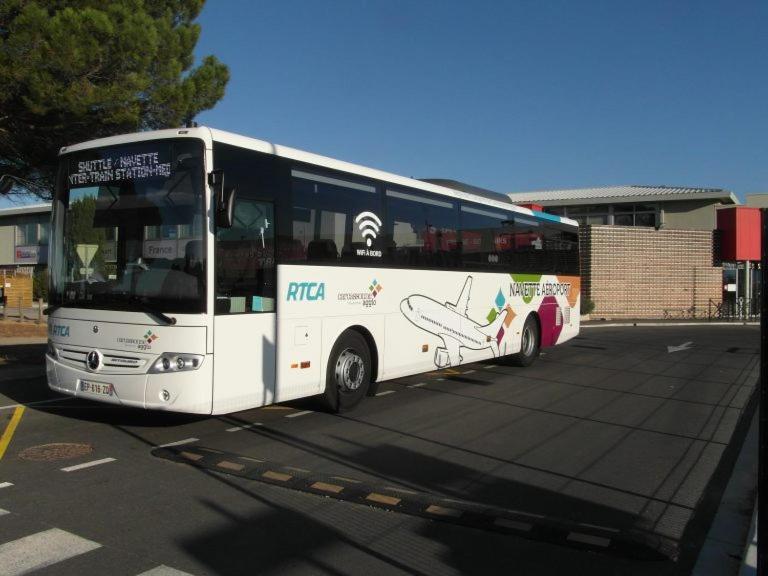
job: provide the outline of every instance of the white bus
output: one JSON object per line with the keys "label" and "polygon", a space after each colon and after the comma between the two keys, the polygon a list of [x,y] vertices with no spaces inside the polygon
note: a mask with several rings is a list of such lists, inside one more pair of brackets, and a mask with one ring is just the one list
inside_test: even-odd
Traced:
{"label": "white bus", "polygon": [[51,237],[47,377],[51,390],[123,406],[204,414],[221,414],[316,395],[332,410],[351,409],[381,381],[486,359],[507,357],[521,365],[531,364],[541,348],[562,342],[578,334],[580,287],[576,222],[506,203],[209,128],[195,127],[110,137],[62,148],[54,202]]}

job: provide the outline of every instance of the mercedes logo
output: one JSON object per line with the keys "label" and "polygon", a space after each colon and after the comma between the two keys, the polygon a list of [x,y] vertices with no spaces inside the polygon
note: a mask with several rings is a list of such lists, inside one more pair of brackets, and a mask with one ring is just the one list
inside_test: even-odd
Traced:
{"label": "mercedes logo", "polygon": [[93,350],[89,352],[86,359],[88,368],[92,371],[95,371],[100,369],[102,361],[102,357],[101,353],[97,350]]}

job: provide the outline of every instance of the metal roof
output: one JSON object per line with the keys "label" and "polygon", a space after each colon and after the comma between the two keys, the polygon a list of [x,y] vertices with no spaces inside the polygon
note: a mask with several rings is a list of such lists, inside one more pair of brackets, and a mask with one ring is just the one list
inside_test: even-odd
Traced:
{"label": "metal roof", "polygon": [[15,207],[0,209],[0,217],[17,216],[38,213],[51,212],[51,203],[46,203],[44,204],[40,204],[26,205]]}
{"label": "metal roof", "polygon": [[715,200],[725,204],[739,204],[738,200],[734,194],[728,190],[716,188],[707,188],[664,186],[630,185],[612,186],[574,189],[546,190],[529,192],[511,193],[507,195],[513,203],[525,203],[534,202],[545,206],[587,204],[602,204],[639,201],[644,202],[696,200]]}

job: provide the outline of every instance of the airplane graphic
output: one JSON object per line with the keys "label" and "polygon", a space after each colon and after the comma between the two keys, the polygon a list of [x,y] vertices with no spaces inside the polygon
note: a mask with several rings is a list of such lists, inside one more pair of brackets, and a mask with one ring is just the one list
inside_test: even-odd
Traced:
{"label": "airplane graphic", "polygon": [[443,304],[424,295],[414,294],[402,300],[400,307],[402,314],[415,326],[442,339],[444,346],[436,348],[434,362],[438,368],[460,365],[463,360],[461,348],[476,350],[491,349],[494,357],[500,356],[498,335],[507,313],[504,309],[490,324],[482,325],[468,317],[469,300],[473,276],[468,276],[456,302]]}

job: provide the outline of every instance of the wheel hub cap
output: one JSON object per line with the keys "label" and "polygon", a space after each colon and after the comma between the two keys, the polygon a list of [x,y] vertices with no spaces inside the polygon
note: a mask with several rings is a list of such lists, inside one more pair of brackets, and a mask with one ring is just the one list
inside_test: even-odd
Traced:
{"label": "wheel hub cap", "polygon": [[353,350],[347,349],[340,354],[336,364],[335,370],[336,380],[341,391],[353,391],[358,389],[362,384],[364,377],[364,366],[362,358]]}

